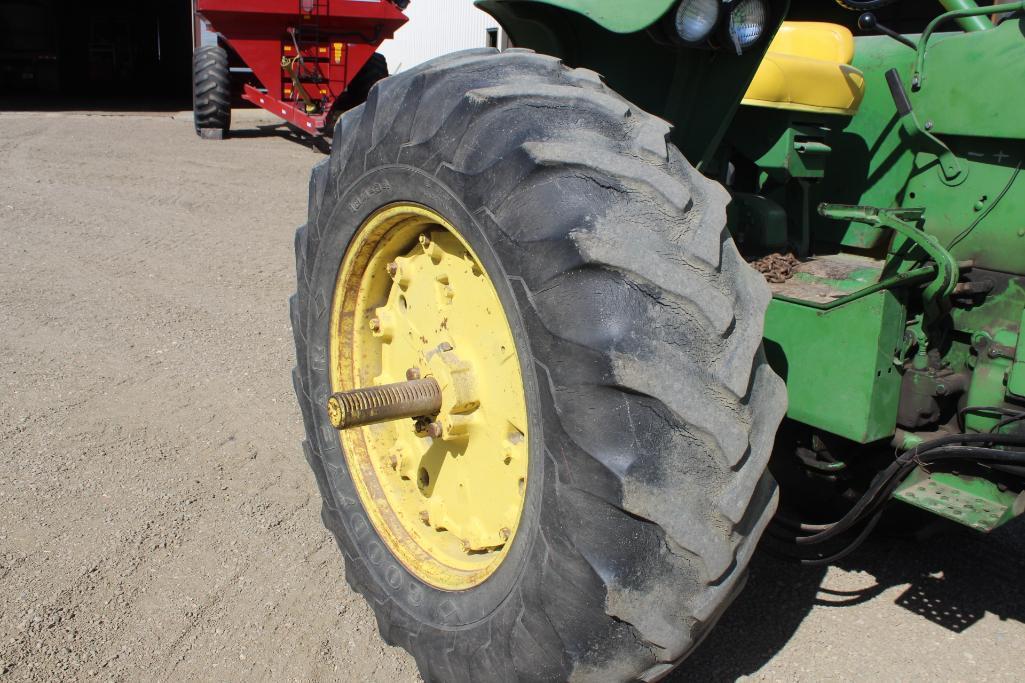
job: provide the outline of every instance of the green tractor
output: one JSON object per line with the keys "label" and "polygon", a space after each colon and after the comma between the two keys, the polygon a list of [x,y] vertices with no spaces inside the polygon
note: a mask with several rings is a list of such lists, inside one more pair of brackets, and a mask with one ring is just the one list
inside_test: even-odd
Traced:
{"label": "green tractor", "polygon": [[1016,109],[1025,75],[1025,1],[980,6],[973,0],[633,0],[480,0],[519,47],[456,52],[385,80],[338,122],[331,155],[311,173],[308,222],[296,234],[298,290],[290,305],[298,357],[293,379],[306,426],[305,454],[323,495],[323,519],[343,551],[347,581],[373,606],[383,638],[410,651],[427,681],[657,680],[695,649],[739,590],[758,541],[805,563],[830,563],[857,547],[888,510],[887,523],[902,529],[936,515],[987,533],[1025,509],[1025,218],[1025,120]]}

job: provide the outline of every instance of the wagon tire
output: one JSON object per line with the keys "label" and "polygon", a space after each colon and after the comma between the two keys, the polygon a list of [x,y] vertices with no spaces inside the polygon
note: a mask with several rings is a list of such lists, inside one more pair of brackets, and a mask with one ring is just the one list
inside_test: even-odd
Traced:
{"label": "wagon tire", "polygon": [[366,102],[368,96],[371,89],[375,84],[389,76],[388,64],[385,56],[379,53],[374,53],[349,84],[342,96],[338,98],[327,119],[325,130],[329,135],[333,135],[338,119],[347,111]]}
{"label": "wagon tire", "polygon": [[[665,675],[696,647],[742,587],[750,557],[777,504],[777,488],[766,468],[776,430],[786,408],[784,384],[767,365],[761,344],[763,317],[771,296],[763,279],[742,260],[725,226],[727,192],[697,172],[668,140],[669,125],[630,104],[603,84],[596,74],[529,51],[481,49],[447,55],[376,84],[366,103],[341,117],[332,154],[313,169],[307,223],[296,232],[297,292],[289,301],[298,362],[292,375],[306,430],[303,449],[323,498],[322,519],[342,550],[347,581],[373,608],[383,640],[410,651],[426,681],[655,680]],[[331,304],[345,249],[370,216],[395,202],[415,202],[445,216],[465,234],[495,283],[517,343],[531,427],[526,503],[511,549],[496,571],[478,586],[455,592],[437,590],[396,559],[360,501],[345,455],[324,408],[330,389]]]}
{"label": "wagon tire", "polygon": [[229,129],[231,121],[231,81],[227,51],[217,46],[201,46],[195,50],[193,61],[193,96],[195,129],[199,136],[206,139],[222,139]]}

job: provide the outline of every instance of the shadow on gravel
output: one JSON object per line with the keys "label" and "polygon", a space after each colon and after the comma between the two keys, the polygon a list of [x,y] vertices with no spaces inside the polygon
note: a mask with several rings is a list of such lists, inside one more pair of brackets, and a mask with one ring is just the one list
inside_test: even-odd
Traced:
{"label": "shadow on gravel", "polygon": [[330,154],[330,142],[322,137],[314,137],[306,134],[285,122],[270,124],[259,124],[252,128],[238,129],[233,129],[228,132],[227,137],[233,139],[250,139],[274,137],[281,138],[325,154]]}
{"label": "shadow on gravel", "polygon": [[845,608],[871,601],[893,586],[911,584],[896,600],[896,604],[957,634],[963,631],[989,612],[1004,620],[1009,619],[1025,623],[1025,589],[1020,578],[1025,575],[1025,522],[1020,518],[986,536],[952,524],[944,524],[938,533],[923,541],[889,538],[878,535],[837,566],[848,572],[864,572],[875,578],[875,585],[856,591],[836,591],[821,587],[827,568],[801,566],[760,552],[753,561],[747,586],[698,650],[666,681],[729,681],[758,671],[792,638],[805,616],[814,608]]}

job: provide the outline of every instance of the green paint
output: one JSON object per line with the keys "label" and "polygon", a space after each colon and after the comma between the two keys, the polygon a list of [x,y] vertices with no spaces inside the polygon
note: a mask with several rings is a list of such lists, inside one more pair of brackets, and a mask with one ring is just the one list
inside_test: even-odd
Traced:
{"label": "green paint", "polygon": [[1023,501],[1013,492],[1000,490],[995,484],[985,479],[944,473],[930,473],[917,467],[894,493],[894,498],[983,532],[989,532],[1022,513]]}
{"label": "green paint", "polygon": [[[612,33],[631,33],[645,29],[664,15],[676,0],[633,0],[627,2],[604,0],[500,0],[505,3],[520,2],[530,2],[548,5],[581,15]],[[475,0],[475,4],[490,12],[489,7],[499,3],[492,0]]]}
{"label": "green paint", "polygon": [[774,299],[770,305],[765,327],[766,353],[772,367],[786,381],[789,401],[788,417],[861,443],[866,443],[890,437],[894,431],[901,376],[892,362],[899,349],[904,329],[904,308],[890,291],[880,291],[830,310],[819,310],[802,304]]}
{"label": "green paint", "polygon": [[1008,392],[1015,396],[1025,398],[1025,333],[1025,312],[1023,312],[1022,317],[1020,321],[1014,361],[1008,377],[1007,386]]}
{"label": "green paint", "polygon": [[[831,149],[823,140],[829,129],[803,122],[806,116],[795,112],[762,108],[741,107],[731,131],[730,144],[752,161],[770,178],[777,181],[784,181],[793,178],[819,179],[823,177]],[[772,131],[772,135],[766,135],[767,130]]]}
{"label": "green paint", "polygon": [[[1021,138],[1025,132],[1025,122],[1022,117],[1006,116],[1007,99],[999,93],[1006,85],[1007,74],[1014,72],[1025,58],[1025,42],[1022,38],[1020,20],[1006,20],[994,29],[984,33],[959,33],[938,35],[933,38],[921,66],[921,89],[910,92],[911,103],[921,118],[934,122],[932,130],[938,134],[994,138]],[[914,69],[902,73],[909,82]]]}
{"label": "green paint", "polygon": [[[971,32],[988,30],[994,26],[987,16],[964,16],[956,20],[965,31]],[[973,10],[979,7],[976,0],[940,0],[941,5],[950,12],[956,12],[960,10]],[[988,13],[992,12],[991,6],[984,9]]]}

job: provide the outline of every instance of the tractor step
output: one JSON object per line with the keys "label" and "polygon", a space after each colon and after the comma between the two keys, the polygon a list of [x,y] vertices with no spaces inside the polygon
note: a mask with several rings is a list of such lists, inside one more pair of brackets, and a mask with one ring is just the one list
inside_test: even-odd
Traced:
{"label": "tractor step", "polygon": [[816,256],[801,260],[789,270],[789,276],[783,283],[769,283],[774,295],[816,304],[827,304],[877,282],[880,278],[885,261],[862,256],[847,254]]}

